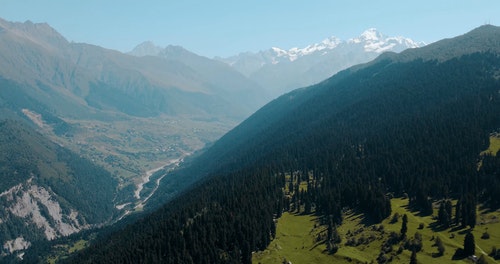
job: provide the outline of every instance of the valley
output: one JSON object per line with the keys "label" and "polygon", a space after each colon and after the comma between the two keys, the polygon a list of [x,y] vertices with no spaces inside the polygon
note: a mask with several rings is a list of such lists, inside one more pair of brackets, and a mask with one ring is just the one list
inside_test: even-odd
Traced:
{"label": "valley", "polygon": [[210,121],[164,117],[157,118],[131,118],[127,120],[108,122],[71,120],[67,122],[73,127],[74,133],[63,137],[52,136],[54,140],[102,166],[112,173],[119,181],[119,189],[124,192],[118,194],[117,204],[132,202],[136,199],[140,200],[140,194],[143,187],[149,180],[151,175],[165,166],[177,163],[189,153],[199,150],[206,144],[215,140],[234,125],[234,121],[229,120],[223,121]]}
{"label": "valley", "polygon": [[[123,116],[110,121],[64,119],[70,128],[68,132],[62,135],[54,134],[54,127],[46,121],[44,116],[28,109],[24,109],[23,113],[33,121],[44,134],[60,145],[65,147],[102,166],[112,174],[119,182],[117,198],[115,202],[119,210],[124,208],[123,204],[142,203],[146,201],[141,193],[143,186],[149,182],[152,175],[164,167],[172,168],[173,164],[178,165],[184,157],[191,153],[201,149],[208,143],[215,141],[221,135],[237,124],[235,120],[229,119],[209,120],[202,118],[187,118],[164,116],[153,118],[146,118]],[[161,179],[155,179],[158,184]]]}
{"label": "valley", "polygon": [[[500,157],[496,155],[500,105],[498,70],[500,28],[486,24],[463,35],[399,53],[385,53],[369,63],[351,67],[315,85],[292,91],[270,102],[164,179],[182,179],[193,183],[189,189],[144,218],[94,242],[62,263],[150,262],[155,263],[275,263],[291,262],[390,263],[467,263],[475,254],[481,262],[495,263],[498,257],[499,229]],[[149,201],[165,201],[177,188],[176,181],[162,183]]]}
{"label": "valley", "polygon": [[479,263],[497,263],[500,258],[500,159],[500,77],[500,27],[485,24],[462,35],[426,45],[408,38],[387,36],[372,28],[347,41],[332,37],[303,48],[276,48],[213,59],[196,54],[180,46],[169,45],[162,49],[147,41],[128,53],[66,39],[46,23],[0,21],[0,263],[241,263],[468,263],[477,256]]}

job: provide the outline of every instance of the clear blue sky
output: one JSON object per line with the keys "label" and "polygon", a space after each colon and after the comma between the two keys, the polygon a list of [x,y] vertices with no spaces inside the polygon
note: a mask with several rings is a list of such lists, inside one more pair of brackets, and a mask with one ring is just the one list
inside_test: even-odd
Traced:
{"label": "clear blue sky", "polygon": [[386,35],[399,35],[429,43],[440,39],[459,35],[486,23],[500,26],[500,0],[423,0],[417,1],[389,0],[367,1],[353,0],[337,1],[333,0],[307,1],[283,0],[255,0],[251,1],[229,0],[35,0],[0,0],[0,17],[10,21],[23,22],[27,20],[34,22],[47,22],[70,41],[84,42],[122,51],[128,51],[143,41],[149,40],[163,47],[170,44],[182,46],[194,52],[208,57],[233,55],[245,51],[258,51],[274,46],[286,49],[305,46],[322,40],[333,35],[345,40],[357,36],[366,29],[374,27]]}

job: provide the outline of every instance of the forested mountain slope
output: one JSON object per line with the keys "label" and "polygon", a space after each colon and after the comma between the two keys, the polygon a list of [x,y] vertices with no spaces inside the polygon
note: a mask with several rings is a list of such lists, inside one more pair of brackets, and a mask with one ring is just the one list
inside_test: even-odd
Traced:
{"label": "forested mountain slope", "polygon": [[[431,209],[431,199],[458,198],[460,211],[459,224],[473,227],[475,223],[475,206],[479,201],[496,208],[499,204],[494,192],[500,181],[494,158],[484,158],[485,165],[478,167],[480,152],[488,147],[489,135],[500,128],[500,27],[484,26],[462,36],[396,55],[386,55],[368,64],[348,69],[317,85],[293,91],[271,102],[223,137],[209,149],[162,183],[162,194],[176,188],[169,180],[177,178],[192,180],[203,176],[203,181],[151,215],[97,243],[70,260],[75,263],[133,263],[137,262],[198,263],[247,263],[251,261],[251,252],[265,248],[275,232],[273,219],[295,204],[308,204],[320,216],[338,223],[342,222],[342,208],[355,208],[374,221],[380,221],[391,214],[390,201],[387,194],[406,195],[410,198],[410,206],[426,215]],[[295,197],[284,196],[285,175],[301,178],[308,181],[307,192]],[[291,185],[287,189],[299,187]]]}
{"label": "forested mountain slope", "polygon": [[171,50],[162,57],[137,57],[89,44],[69,42],[47,23],[10,22],[0,18],[0,121],[6,119],[21,120],[34,127],[47,138],[104,167],[119,182],[117,199],[113,202],[124,214],[130,211],[150,193],[142,186],[148,181],[147,172],[179,159],[203,147],[206,143],[214,141],[265,103],[267,99],[261,87],[224,63],[196,55],[178,47]]}
{"label": "forested mountain slope", "polygon": [[116,193],[117,182],[111,177],[110,173],[64,148],[53,143],[31,128],[15,121],[0,121],[0,231],[2,255],[26,248],[32,243],[41,240],[50,240],[96,226],[110,220],[116,211],[113,203]]}

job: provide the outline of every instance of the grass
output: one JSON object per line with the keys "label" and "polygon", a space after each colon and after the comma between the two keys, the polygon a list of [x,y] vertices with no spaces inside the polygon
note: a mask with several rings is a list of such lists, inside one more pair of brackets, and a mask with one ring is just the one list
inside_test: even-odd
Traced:
{"label": "grass", "polygon": [[[417,259],[419,263],[472,263],[468,260],[451,260],[455,250],[463,247],[464,236],[468,232],[468,228],[462,229],[455,227],[442,230],[435,225],[435,221],[432,216],[422,216],[417,212],[410,211],[408,207],[408,199],[396,198],[391,200],[392,208],[392,215],[379,224],[371,224],[363,215],[351,210],[345,212],[343,223],[337,229],[342,238],[339,250],[333,255],[328,254],[323,240],[316,242],[316,237],[326,231],[326,226],[321,226],[317,218],[312,215],[299,215],[286,213],[278,220],[276,237],[265,251],[253,253],[253,263],[281,263],[285,259],[294,263],[368,263],[372,261],[376,263],[383,244],[388,238],[391,232],[400,233],[402,217],[405,213],[408,218],[408,228],[407,237],[412,238],[417,231],[422,235],[423,250],[417,253]],[[493,245],[500,249],[500,211],[492,212],[479,207],[477,225],[473,231],[476,244],[476,255],[489,254]],[[409,263],[411,253],[408,249],[397,254],[399,244],[393,246],[393,250],[384,255],[388,258],[392,258],[392,263]],[[444,255],[436,258],[437,249],[432,245],[439,236],[445,247]],[[349,240],[365,241],[356,246],[348,246],[344,244]],[[392,216],[397,213],[399,217],[397,223],[391,223]],[[480,238],[485,231],[491,236],[488,240]],[[488,263],[499,263],[490,257],[486,256]],[[419,230],[419,224],[423,224],[423,228]],[[437,206],[433,215],[437,215]]]}
{"label": "grass", "polygon": [[317,225],[317,219],[312,215],[296,215],[286,212],[282,216],[278,221],[276,236],[265,251],[254,253],[253,258],[253,263],[281,263],[285,259],[294,263],[325,263],[331,259],[329,255],[323,253],[326,249],[324,244],[316,242],[317,233],[326,232],[326,227]]}
{"label": "grass", "polygon": [[[480,156],[489,155],[496,156],[497,153],[500,149],[500,135],[498,134],[492,134],[489,139],[489,144],[488,149],[485,150],[480,153]],[[478,163],[477,166],[478,171],[479,171],[482,165],[482,158],[481,158]]]}
{"label": "grass", "polygon": [[490,154],[494,156],[496,156],[497,153],[500,149],[500,137],[497,135],[491,135],[489,139],[490,143],[488,149],[482,152],[481,151],[481,155]]}
{"label": "grass", "polygon": [[68,245],[58,245],[54,247],[58,249],[57,250],[53,250],[54,254],[48,258],[46,262],[52,264],[56,263],[61,259],[67,258],[69,255],[73,253],[81,250],[87,247],[88,245],[88,241],[82,239]]}

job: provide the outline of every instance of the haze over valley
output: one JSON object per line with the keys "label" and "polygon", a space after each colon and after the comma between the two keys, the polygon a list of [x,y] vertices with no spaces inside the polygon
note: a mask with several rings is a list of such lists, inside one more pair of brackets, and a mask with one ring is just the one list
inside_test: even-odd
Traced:
{"label": "haze over valley", "polygon": [[[72,31],[55,20],[65,34],[49,22],[16,21],[0,17],[0,263],[438,263],[496,263],[500,258],[499,152],[500,28],[488,22],[447,38],[415,38],[407,36],[431,36],[439,27],[428,29],[428,35],[417,33],[423,29],[394,14],[407,29],[395,32],[398,25],[367,11],[359,11],[357,20],[349,18],[339,10],[360,10],[347,5],[329,6],[331,15],[319,6],[288,7],[271,4],[255,13],[254,7],[244,4],[249,13],[261,15],[260,20],[248,17],[237,4],[205,6],[206,12],[194,11],[184,18],[171,9],[162,16],[149,6],[136,7],[159,19],[157,26],[144,14],[139,16],[150,23],[142,31],[152,33],[161,24],[167,35],[179,38],[180,46],[129,27],[130,39],[119,37],[122,31],[107,32],[118,42],[105,47],[90,41],[103,33],[108,24],[96,27],[103,10],[95,9],[95,19],[84,26],[94,28],[88,43],[76,41]],[[191,51],[213,46],[214,37],[226,30],[225,41],[208,53]],[[336,21],[330,32],[316,36],[329,20]],[[379,12],[386,15],[400,8],[397,4]],[[392,24],[388,34],[374,27]],[[267,33],[277,40],[262,46]],[[123,31],[127,21],[116,15]],[[237,52],[231,45],[245,39]],[[5,10],[10,10],[18,4],[6,2]],[[439,3],[428,14],[439,14]],[[413,2],[415,13],[426,14]],[[297,43],[289,44],[294,31]],[[120,40],[130,48],[118,48]],[[44,15],[52,12],[39,5]],[[224,46],[234,54],[219,51]],[[134,15],[129,19],[143,25]],[[74,24],[77,33],[83,24]],[[181,24],[165,24],[181,19]],[[449,12],[450,20],[459,13]],[[124,3],[125,12],[133,6]],[[376,16],[372,24],[365,22]]]}

